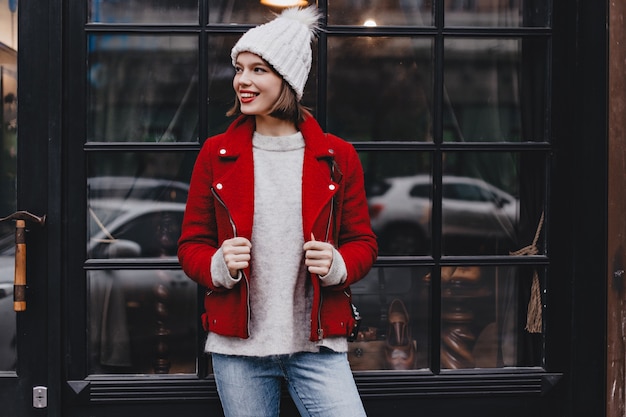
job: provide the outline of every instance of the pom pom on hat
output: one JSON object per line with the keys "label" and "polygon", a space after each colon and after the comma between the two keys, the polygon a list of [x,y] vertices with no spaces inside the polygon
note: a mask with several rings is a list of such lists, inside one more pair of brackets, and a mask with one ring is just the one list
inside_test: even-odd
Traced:
{"label": "pom pom on hat", "polygon": [[290,8],[285,10],[273,20],[249,30],[243,35],[231,50],[231,58],[234,66],[240,52],[250,52],[259,56],[269,63],[287,82],[294,90],[298,99],[301,99],[311,66],[312,58],[311,42],[319,28],[318,23],[320,14],[314,5],[307,8]]}

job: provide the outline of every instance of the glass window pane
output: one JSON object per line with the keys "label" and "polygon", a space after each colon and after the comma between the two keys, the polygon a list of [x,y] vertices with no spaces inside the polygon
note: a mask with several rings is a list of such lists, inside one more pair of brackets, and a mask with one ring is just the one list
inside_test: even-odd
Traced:
{"label": "glass window pane", "polygon": [[[0,200],[0,217],[7,216],[16,211],[16,201],[17,195],[16,191],[17,179],[17,139],[17,110],[18,106],[17,93],[17,52],[8,48],[0,48],[0,96],[2,100],[0,104]],[[14,232],[14,225],[4,221],[0,226],[0,231],[9,230]]]}
{"label": "glass window pane", "polygon": [[[444,175],[442,179],[442,228],[431,223],[434,188],[431,171],[430,155],[426,152],[362,152],[361,156],[365,172],[366,188],[373,230],[377,234],[379,246],[379,256],[428,255],[432,253],[433,226],[441,236],[442,254],[447,255],[506,255],[532,243],[544,205],[545,197],[544,155],[540,154],[501,152],[448,152],[444,154]],[[538,252],[542,253],[544,245],[539,242]]]}
{"label": "glass window pane", "polygon": [[209,99],[208,100],[208,120],[209,136],[224,132],[233,119],[226,116],[226,112],[233,106],[235,99],[235,93],[233,89],[234,70],[229,53],[241,35],[209,35],[208,41],[209,45],[208,54],[209,71],[208,78]]}
{"label": "glass window pane", "polygon": [[[507,255],[532,243],[544,205],[545,197],[544,157],[540,154],[500,152],[446,152],[444,156],[444,175],[442,179],[442,254],[447,255]],[[543,251],[543,245],[539,246],[538,251]]]}
{"label": "glass window pane", "polygon": [[199,20],[198,9],[198,0],[89,0],[88,7],[88,21],[92,23],[127,24],[172,24],[193,23],[197,24]]}
{"label": "glass window pane", "polygon": [[445,0],[445,25],[450,26],[470,26],[493,27],[547,27],[550,23],[551,8],[552,2],[548,0]]}
{"label": "glass window pane", "polygon": [[107,200],[92,200],[89,207],[90,223],[90,240],[88,244],[88,256],[92,258],[107,258],[111,259],[148,257],[152,258],[167,257],[176,258],[177,250],[177,241],[180,236],[181,228],[185,205],[181,203],[170,203],[139,201],[132,202],[126,201],[120,207],[118,201],[106,199]]}
{"label": "glass window pane", "polygon": [[380,256],[401,255],[427,255],[431,253],[432,226],[431,221],[432,201],[431,197],[432,183],[431,173],[432,161],[431,155],[426,152],[386,151],[382,152],[360,152],[365,174],[366,190],[372,227],[378,238]]}
{"label": "glass window pane", "polygon": [[467,38],[461,39],[449,38],[445,40],[444,63],[444,98],[443,137],[444,141],[518,142],[523,141],[546,141],[546,85],[548,78],[546,60],[546,46],[545,41],[512,39],[483,39]]}
{"label": "glass window pane", "polygon": [[356,341],[349,343],[348,358],[353,371],[374,370],[404,370],[428,368],[429,353],[430,349],[429,330],[430,315],[429,282],[423,279],[429,272],[429,268],[411,267],[378,267],[372,269],[364,279],[351,286],[354,303],[362,317],[362,324]]}
{"label": "glass window pane", "polygon": [[[17,210],[17,151],[18,147],[17,124],[17,51],[3,46],[0,50],[0,95],[2,99],[0,110],[0,217],[8,216]],[[0,372],[9,371],[14,372],[16,368],[17,355],[16,348],[16,316],[13,305],[13,287],[15,256],[15,221],[10,221],[0,222]],[[11,44],[10,39],[6,44]]]}
{"label": "glass window pane", "polygon": [[506,255],[511,251],[516,249],[516,235],[519,218],[519,164],[516,154],[506,153],[451,153],[444,154],[445,171],[442,181],[442,250],[445,255],[488,255],[501,254]]}
{"label": "glass window pane", "polygon": [[330,131],[351,141],[432,141],[432,38],[386,37],[328,37],[328,115],[327,126]]}
{"label": "glass window pane", "polygon": [[[274,18],[274,12],[279,12],[281,8],[273,8],[263,3],[272,3],[269,1],[261,1],[257,0],[253,1],[245,0],[211,0],[206,3],[208,3],[208,20],[210,24],[249,24],[258,25],[269,21]],[[285,3],[284,0],[278,3]]]}
{"label": "glass window pane", "polygon": [[191,168],[195,157],[194,153],[154,152],[150,153],[100,153],[90,156],[89,162],[87,227],[88,235],[87,257],[92,258],[118,258],[175,257],[189,185]]}
{"label": "glass window pane", "polygon": [[198,37],[181,36],[106,35],[89,35],[88,81],[87,141],[106,142],[195,142],[198,137]]}
{"label": "glass window pane", "polygon": [[441,268],[442,307],[441,338],[441,369],[496,368],[522,366],[540,366],[541,347],[533,337],[524,330],[526,319],[526,310],[533,274],[537,269],[533,267],[448,266]]}
{"label": "glass window pane", "polygon": [[[15,252],[15,226],[14,222],[4,222],[0,224],[0,332],[0,372],[11,371],[15,372],[17,363],[16,336],[16,313],[14,312],[13,295]],[[0,214],[3,218],[5,214]]]}
{"label": "glass window pane", "polygon": [[87,170],[88,176],[88,199],[107,198],[136,199],[157,201],[186,202],[188,186],[196,156],[196,152],[175,152],[167,150],[151,152],[101,152],[88,154]]}
{"label": "glass window pane", "polygon": [[330,0],[328,3],[328,25],[387,26],[432,26],[433,22],[433,2],[429,0],[401,0],[397,2],[389,2],[366,0]]}
{"label": "glass window pane", "polygon": [[143,374],[166,373],[196,373],[197,317],[197,286],[179,270],[104,270],[88,272],[88,288],[89,314],[88,321],[90,374],[113,374],[124,373]]}

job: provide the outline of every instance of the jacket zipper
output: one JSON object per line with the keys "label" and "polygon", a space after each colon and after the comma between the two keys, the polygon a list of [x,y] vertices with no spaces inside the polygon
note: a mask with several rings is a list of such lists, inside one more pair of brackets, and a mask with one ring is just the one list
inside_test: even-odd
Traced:
{"label": "jacket zipper", "polygon": [[[327,224],[325,237],[325,241],[328,242],[329,240],[332,223],[332,219],[334,212],[334,202],[335,198],[334,195],[331,199],[331,204],[330,211]],[[337,241],[333,243],[337,244]]]}
{"label": "jacket zipper", "polygon": [[[242,276],[247,288],[246,295],[247,317],[246,328],[246,332],[249,337],[249,328],[251,312],[250,303],[250,289],[248,280],[247,276],[243,270],[242,272]],[[217,193],[214,187],[211,187],[211,191],[216,200],[220,203],[226,211],[230,223],[232,228],[234,237],[238,237],[236,226],[229,210],[225,203]],[[213,292],[208,290],[207,296]]]}
{"label": "jacket zipper", "polygon": [[214,187],[211,187],[211,191],[213,195],[224,208],[226,211],[228,215],[229,221],[231,225],[233,231],[234,237],[237,237],[237,231],[236,226],[228,208],[227,207],[225,203],[217,193]]}
{"label": "jacket zipper", "polygon": [[[322,327],[321,316],[322,307],[323,301],[323,294],[320,287],[320,300],[318,306],[318,326],[317,331],[318,341],[323,340],[324,336],[324,332]],[[334,212],[334,201],[335,197],[333,196],[331,199],[331,203],[329,216],[326,229],[325,242],[329,241],[331,227],[332,225],[332,220]],[[336,244],[338,242],[333,242]]]}

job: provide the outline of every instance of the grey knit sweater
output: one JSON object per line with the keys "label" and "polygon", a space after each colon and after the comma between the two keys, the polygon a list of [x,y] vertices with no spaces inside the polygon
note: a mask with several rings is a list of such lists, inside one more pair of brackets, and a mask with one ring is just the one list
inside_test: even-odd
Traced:
{"label": "grey knit sweater", "polygon": [[[305,143],[300,131],[296,135],[280,137],[268,137],[255,133],[253,137],[254,183],[254,213],[252,235],[250,291],[250,339],[233,338],[209,333],[205,348],[207,352],[247,356],[264,356],[318,351],[321,345],[340,352],[348,351],[346,338],[329,338],[319,342],[309,342],[312,291],[304,261],[302,219],[302,171]],[[242,278],[233,279],[228,272],[221,249],[212,258],[211,270],[215,285],[231,288]],[[334,285],[346,280],[346,268],[340,253],[335,250],[330,272],[322,278],[322,285]]]}

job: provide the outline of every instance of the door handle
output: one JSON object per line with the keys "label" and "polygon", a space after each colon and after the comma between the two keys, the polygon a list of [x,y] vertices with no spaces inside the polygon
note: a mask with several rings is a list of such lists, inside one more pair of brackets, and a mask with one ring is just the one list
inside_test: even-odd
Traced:
{"label": "door handle", "polygon": [[25,234],[26,228],[26,222],[37,224],[43,226],[45,223],[46,215],[40,217],[32,214],[26,211],[18,211],[8,216],[0,219],[0,222],[10,220],[15,220],[16,224],[15,237],[15,261],[14,284],[14,310],[18,312],[26,310],[26,238]]}

